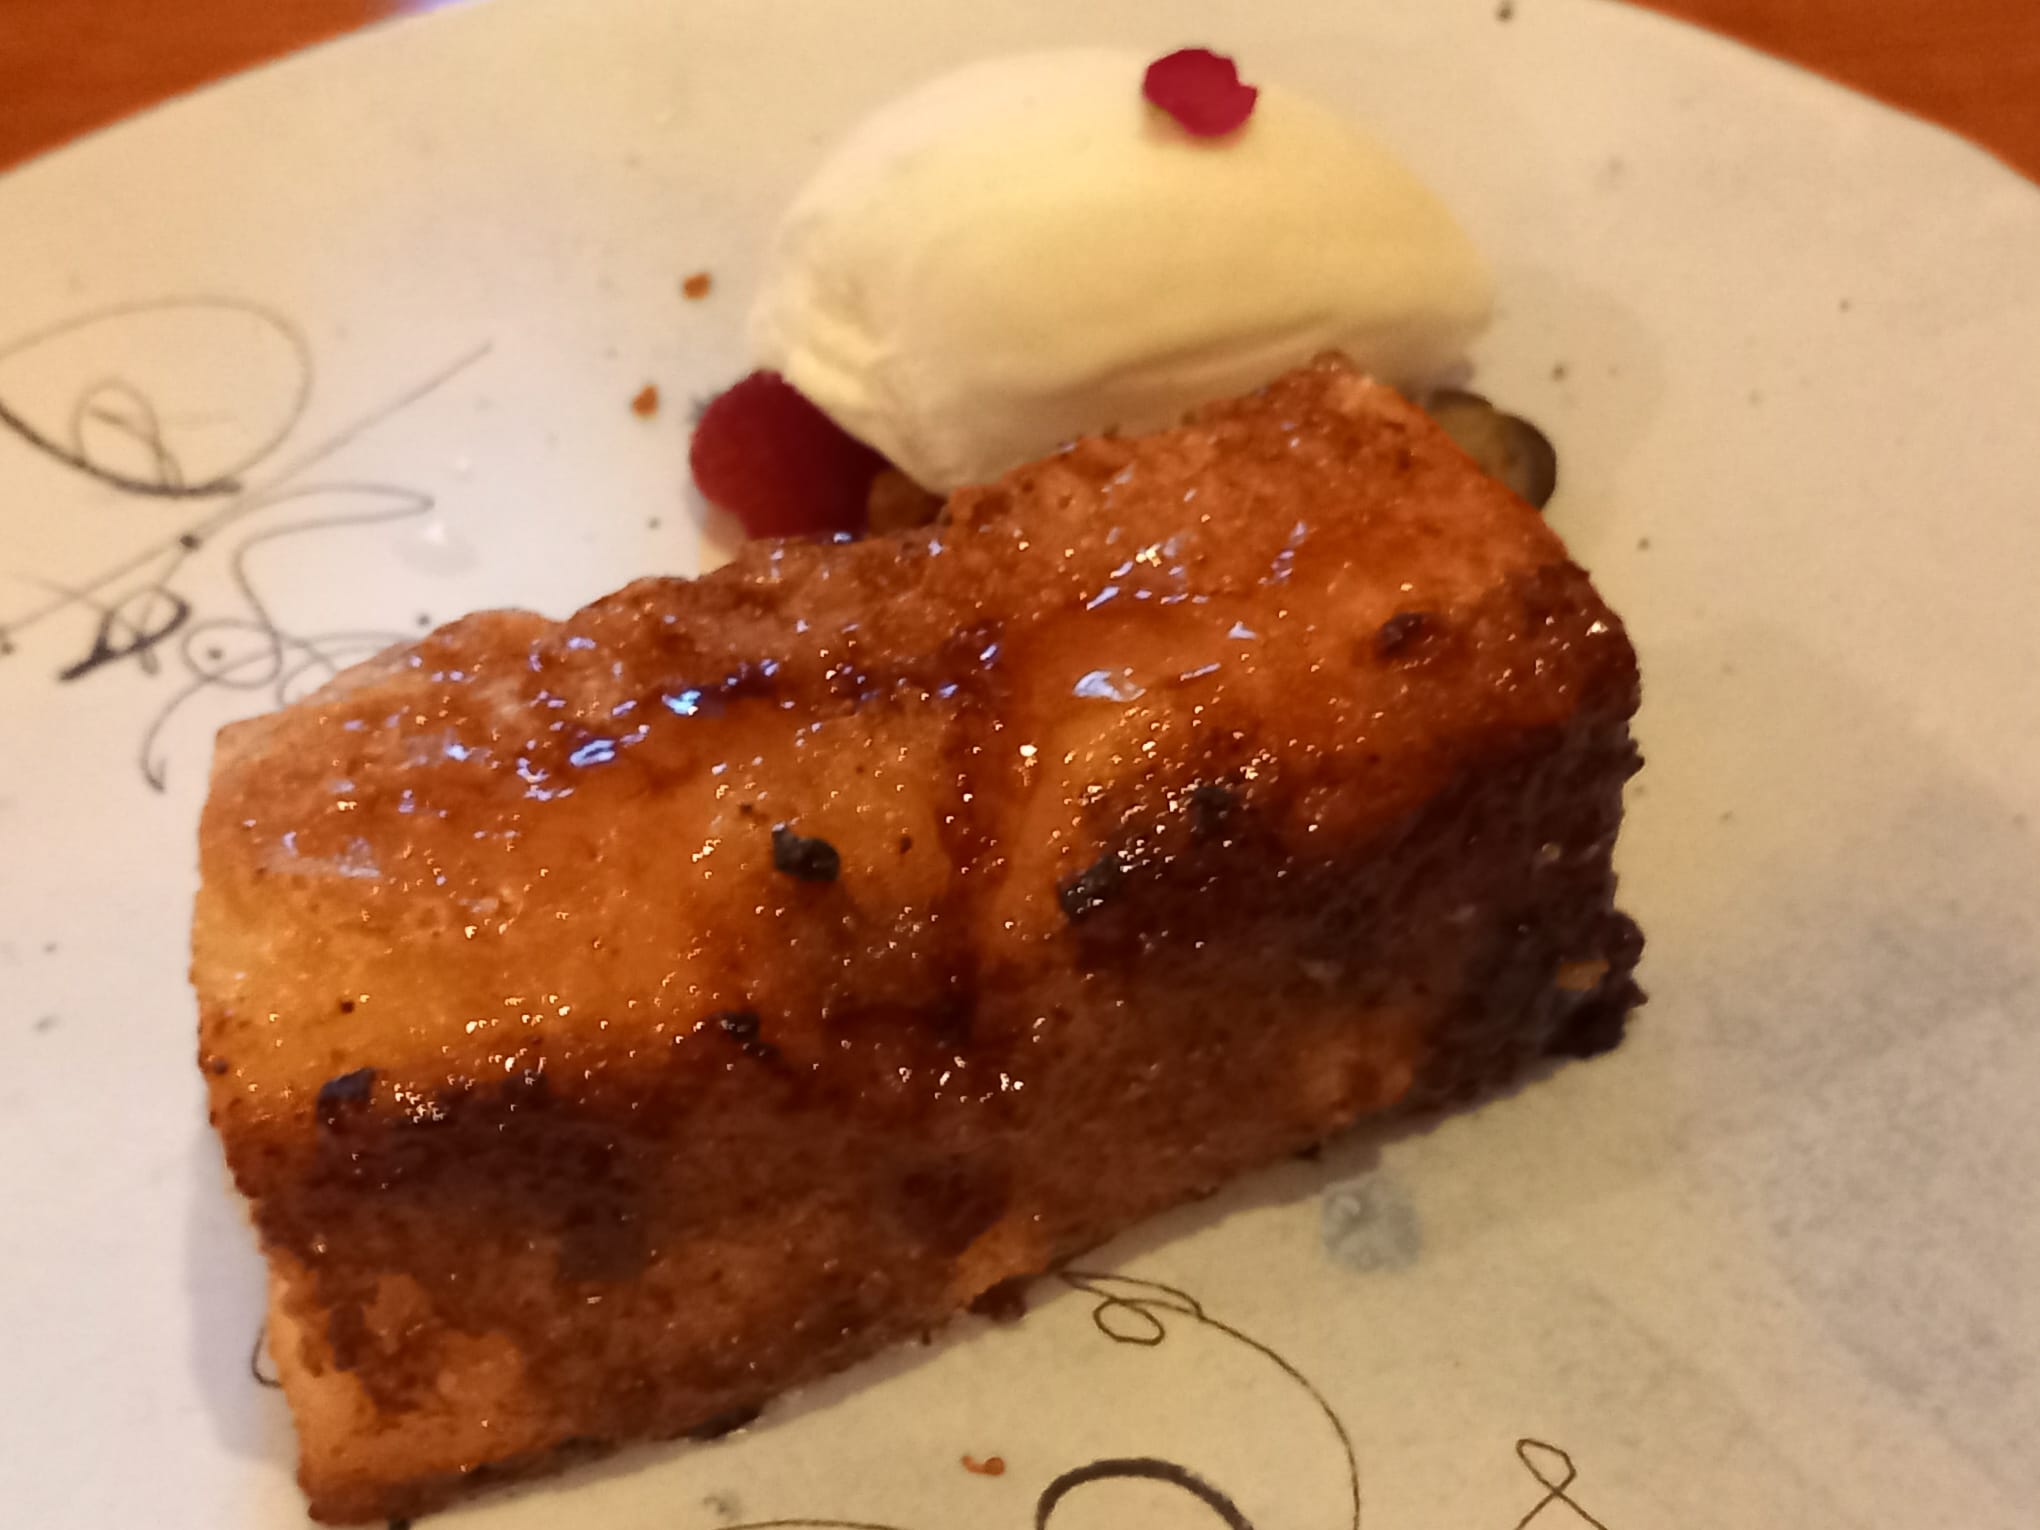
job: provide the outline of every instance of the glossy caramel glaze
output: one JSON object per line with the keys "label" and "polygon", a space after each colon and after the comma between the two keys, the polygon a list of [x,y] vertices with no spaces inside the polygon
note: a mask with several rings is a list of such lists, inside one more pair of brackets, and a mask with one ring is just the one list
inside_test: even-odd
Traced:
{"label": "glossy caramel glaze", "polygon": [[280,1349],[316,1513],[350,1519],[428,1508],[470,1477],[549,1461],[561,1446],[692,1431],[931,1324],[1004,1279],[1037,1271],[1150,1212],[1387,1106],[1462,1098],[1543,1055],[1612,1045],[1634,993],[1635,932],[1613,911],[1610,863],[1638,680],[1624,633],[1540,518],[1473,468],[1414,408],[1330,359],[1155,438],[1090,441],[953,500],[935,527],[851,544],[760,544],[701,580],[646,579],[564,621],[485,612],[360,667],[306,702],[223,733],[204,824],[194,969],[213,1115],[276,1270]]}

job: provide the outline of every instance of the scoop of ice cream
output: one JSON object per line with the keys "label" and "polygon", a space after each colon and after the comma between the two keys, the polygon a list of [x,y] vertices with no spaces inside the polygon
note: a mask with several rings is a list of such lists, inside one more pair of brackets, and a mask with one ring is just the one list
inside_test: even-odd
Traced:
{"label": "scoop of ice cream", "polygon": [[791,203],[773,242],[752,327],[759,355],[848,431],[936,491],[990,478],[1083,433],[1163,427],[1200,402],[1249,390],[1320,351],[1337,348],[1383,380],[1408,388],[1433,378],[1456,359],[1490,313],[1490,281],[1478,253],[1441,203],[1376,140],[1340,116],[1292,92],[1265,84],[1245,126],[1218,138],[1196,138],[1142,98],[1143,54],[1089,48],[1003,57],[970,65],[897,98],[854,129]]}

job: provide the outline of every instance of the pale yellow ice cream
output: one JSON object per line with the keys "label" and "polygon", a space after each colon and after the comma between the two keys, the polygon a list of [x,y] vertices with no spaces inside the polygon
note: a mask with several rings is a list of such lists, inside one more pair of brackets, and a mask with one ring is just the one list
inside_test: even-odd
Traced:
{"label": "pale yellow ice cream", "polygon": [[1480,256],[1440,202],[1378,142],[1340,115],[1244,72],[1262,91],[1246,126],[1220,139],[1195,139],[1142,98],[1145,54],[1085,49],[1002,57],[974,64],[924,85],[867,118],[825,161],[791,205],[774,239],[752,328],[761,360],[926,487],[942,491],[993,477],[1082,433],[1159,428],[1202,401],[1250,390],[1323,349],[1339,348],[1377,376],[1406,388],[1432,379],[1456,359],[1490,314],[1490,281]]}

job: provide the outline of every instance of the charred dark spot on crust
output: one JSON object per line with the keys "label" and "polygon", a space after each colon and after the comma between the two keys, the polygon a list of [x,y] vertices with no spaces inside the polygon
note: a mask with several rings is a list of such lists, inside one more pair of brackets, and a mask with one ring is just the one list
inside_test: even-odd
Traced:
{"label": "charred dark spot on crust", "polygon": [[898,847],[900,853],[905,854],[912,849],[914,842],[911,835],[903,833],[899,836]]}
{"label": "charred dark spot on crust", "polygon": [[998,1282],[979,1294],[968,1306],[972,1313],[1000,1323],[1018,1322],[1028,1311],[1027,1301],[1028,1277],[1013,1277]]}
{"label": "charred dark spot on crust", "polygon": [[1641,1000],[1641,995],[1632,982],[1624,978],[1615,986],[1627,992],[1598,995],[1575,1012],[1553,1035],[1547,1047],[1548,1055],[1578,1059],[1599,1056],[1616,1048],[1623,1038],[1630,1009]]}
{"label": "charred dark spot on crust", "polygon": [[762,1414],[763,1405],[750,1405],[730,1409],[715,1415],[686,1433],[685,1438],[697,1442],[708,1442],[722,1438],[749,1426]]}
{"label": "charred dark spot on crust", "polygon": [[840,855],[827,840],[797,834],[783,823],[772,829],[773,865],[776,870],[806,882],[829,884],[837,880],[841,868]]}
{"label": "charred dark spot on crust", "polygon": [[342,1014],[352,1014],[356,1007],[355,1001],[351,999],[341,999],[338,1004],[338,1011]]}
{"label": "charred dark spot on crust", "polygon": [[770,1061],[778,1057],[777,1048],[760,1038],[761,1018],[754,1010],[725,1010],[710,1017],[726,1036],[736,1042],[745,1055],[760,1061]]}
{"label": "charred dark spot on crust", "polygon": [[1376,656],[1382,659],[1396,658],[1436,634],[1438,620],[1430,613],[1419,611],[1403,611],[1389,618],[1376,633],[1374,645]]}
{"label": "charred dark spot on crust", "polygon": [[225,1076],[230,1070],[231,1065],[228,1059],[222,1056],[215,1056],[207,1060],[206,1066],[209,1072],[216,1076]]}
{"label": "charred dark spot on crust", "polygon": [[1124,878],[1123,869],[1117,855],[1108,853],[1083,871],[1058,883],[1057,890],[1058,902],[1067,919],[1073,924],[1082,922],[1095,914],[1112,900]]}
{"label": "charred dark spot on crust", "polygon": [[1623,1038],[1630,1013],[1644,1002],[1645,995],[1634,979],[1633,970],[1643,951],[1642,931],[1625,915],[1611,914],[1605,948],[1610,969],[1608,978],[1595,990],[1584,996],[1578,1007],[1557,1026],[1546,1047],[1548,1055],[1580,1059],[1594,1057],[1615,1049]]}
{"label": "charred dark spot on crust", "polygon": [[331,1126],[348,1109],[365,1105],[370,1098],[377,1073],[373,1067],[362,1067],[329,1079],[321,1085],[316,1098],[316,1107],[322,1122]]}
{"label": "charred dark spot on crust", "polygon": [[1239,795],[1233,788],[1217,783],[1206,783],[1196,786],[1188,795],[1189,825],[1193,838],[1201,842],[1218,838],[1222,835],[1228,820],[1239,801]]}

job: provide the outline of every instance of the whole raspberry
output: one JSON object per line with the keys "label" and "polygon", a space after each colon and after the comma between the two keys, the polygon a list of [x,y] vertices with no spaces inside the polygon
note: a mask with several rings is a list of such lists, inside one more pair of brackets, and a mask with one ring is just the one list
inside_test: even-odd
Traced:
{"label": "whole raspberry", "polygon": [[777,372],[755,371],[710,401],[695,428],[690,449],[690,469],[697,486],[710,502],[734,515],[752,537],[830,534],[864,529],[869,486],[887,462],[880,454],[847,434]]}

